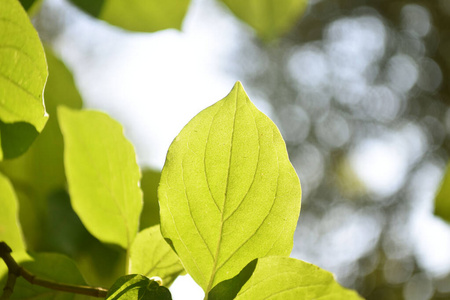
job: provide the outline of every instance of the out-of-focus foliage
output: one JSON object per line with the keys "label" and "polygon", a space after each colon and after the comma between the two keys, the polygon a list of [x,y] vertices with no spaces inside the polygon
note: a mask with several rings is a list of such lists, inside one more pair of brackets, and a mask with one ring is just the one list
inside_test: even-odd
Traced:
{"label": "out-of-focus foliage", "polygon": [[113,284],[109,290],[107,295],[106,300],[113,300],[117,299],[126,300],[133,300],[137,299],[148,300],[172,300],[170,292],[167,288],[163,286],[159,286],[157,282],[146,277],[141,275],[134,274],[132,275],[127,275],[120,278]]}
{"label": "out-of-focus foliage", "polygon": [[161,172],[149,169],[144,169],[142,172],[142,176],[140,184],[141,188],[143,192],[143,199],[144,203],[143,208],[141,215],[140,222],[140,228],[142,229],[150,227],[160,223],[159,209],[159,205],[157,195],[157,190],[161,176]]}
{"label": "out-of-focus foliage", "polygon": [[37,33],[18,0],[2,0],[0,14],[1,23],[0,30],[0,47],[1,51],[0,60],[0,138],[1,145],[0,150],[0,160],[14,158],[24,153],[43,129],[48,119],[42,97],[45,84],[48,76],[44,51]]}
{"label": "out-of-focus foliage", "polygon": [[[439,178],[450,155],[450,112],[449,108],[450,90],[449,78],[450,70],[450,3],[446,1],[350,1],[339,0],[335,1],[312,1],[309,10],[294,29],[276,45],[265,46],[251,41],[243,42],[236,51],[236,71],[247,84],[260,92],[271,103],[276,122],[286,140],[293,164],[299,171],[304,196],[294,255],[314,262],[336,273],[343,285],[356,288],[366,299],[417,299],[446,298],[449,294],[450,278],[448,267],[434,257],[432,249],[439,249],[442,238],[433,234],[435,226],[441,227],[426,208],[431,206]],[[426,233],[420,231],[426,224],[430,231]]]}
{"label": "out-of-focus foliage", "polygon": [[448,166],[443,179],[440,188],[437,195],[436,194],[435,203],[435,208],[434,213],[448,222],[450,222],[450,169]]}
{"label": "out-of-focus foliage", "polygon": [[234,14],[253,28],[261,39],[268,41],[281,36],[293,27],[298,21],[305,10],[308,3],[308,0],[232,0],[220,0],[225,3]]}
{"label": "out-of-focus foliage", "polygon": [[93,16],[108,22],[113,25],[121,27],[128,30],[147,32],[153,32],[170,28],[181,29],[182,22],[190,4],[190,0],[166,0],[162,1],[156,0],[131,0],[126,1],[118,0],[70,0],[75,4],[86,12]]}

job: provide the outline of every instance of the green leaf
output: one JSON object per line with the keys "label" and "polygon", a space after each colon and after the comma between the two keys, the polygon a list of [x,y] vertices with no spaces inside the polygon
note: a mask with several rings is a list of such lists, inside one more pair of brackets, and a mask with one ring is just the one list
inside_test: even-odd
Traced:
{"label": "green leaf", "polygon": [[25,248],[23,241],[22,234],[20,229],[18,225],[18,211],[17,204],[18,202],[12,185],[6,176],[0,173],[0,241],[6,242],[10,247],[16,251],[24,250]]}
{"label": "green leaf", "polygon": [[[28,259],[23,260],[20,264],[22,266],[34,275],[43,279],[55,281],[56,282],[77,285],[86,285],[86,283],[74,262],[66,256],[54,253],[36,253],[31,255]],[[41,286],[33,285],[21,277],[18,277],[11,299],[27,299],[52,300],[56,299],[61,300],[67,300],[78,299],[79,296],[75,294],[59,291],[52,290]],[[5,278],[1,281],[3,282]]]}
{"label": "green leaf", "polygon": [[[11,180],[16,189],[21,207],[20,218],[29,250],[46,248],[44,242],[51,236],[45,232],[47,216],[46,212],[48,208],[47,201],[49,195],[58,190],[64,189],[66,184],[63,160],[63,138],[56,117],[56,107],[62,105],[79,109],[82,105],[82,101],[76,87],[71,73],[59,59],[55,57],[51,50],[46,47],[46,55],[49,71],[49,75],[45,90],[46,107],[50,115],[49,119],[44,129],[25,154],[17,158],[0,162],[0,170],[6,174]],[[53,224],[47,224],[49,228]]]}
{"label": "green leaf", "polygon": [[16,157],[25,152],[44,127],[48,118],[44,105],[42,96],[47,76],[47,67],[43,48],[36,31],[32,25],[26,13],[18,0],[1,0],[0,21],[0,139],[1,143],[0,154],[0,160]]}
{"label": "green leaf", "polygon": [[169,290],[165,287],[160,285],[155,281],[151,280],[145,276],[133,274],[124,276],[118,279],[109,290],[107,295],[106,300],[152,300],[171,300],[172,298]]}
{"label": "green leaf", "polygon": [[70,0],[75,4],[82,9],[93,16],[106,21],[111,24],[129,30],[147,32],[153,32],[170,28],[181,29],[182,22],[189,6],[190,0],[167,0],[163,1],[157,0],[130,0],[126,1],[120,0]]}
{"label": "green leaf", "polygon": [[141,274],[148,277],[153,277],[157,276],[162,279],[164,286],[170,286],[176,278],[179,275],[183,273],[184,269],[178,257],[164,240],[160,232],[160,225],[155,225],[155,226],[145,229],[138,234],[130,250],[131,269],[129,273]]}
{"label": "green leaf", "polygon": [[58,117],[64,138],[65,151],[64,158],[66,174],[73,208],[87,229],[102,242],[116,244],[128,250],[136,235],[139,224],[139,216],[142,209],[142,193],[139,187],[140,174],[133,147],[129,141],[124,137],[121,125],[104,113],[93,111],[77,111],[62,107],[58,108]]}
{"label": "green leaf", "polygon": [[222,0],[235,15],[253,28],[261,39],[268,41],[279,37],[284,34],[295,25],[307,7],[308,0],[232,0]]}
{"label": "green leaf", "polygon": [[[211,300],[216,299],[295,299],[307,300],[312,299],[349,300],[358,300],[363,299],[355,291],[344,288],[337,283],[331,273],[311,264],[302,261],[287,257],[275,257],[269,257],[261,258],[251,262],[239,275],[232,279],[221,283],[209,293],[207,299]],[[236,286],[238,289],[240,285],[240,289],[238,292]]]}
{"label": "green leaf", "polygon": [[238,81],[228,96],[201,112],[186,125],[170,146],[162,173],[159,194],[162,233],[178,254],[186,270],[204,290],[206,294],[218,283],[234,276],[253,259],[270,255],[289,255],[293,245],[293,236],[299,214],[301,193],[300,182],[288,158],[285,144],[275,124],[251,103],[241,84]]}
{"label": "green leaf", "polygon": [[140,229],[147,228],[160,223],[159,209],[159,205],[157,195],[157,191],[161,176],[161,172],[156,171],[148,169],[142,171],[141,188],[143,192],[144,198],[144,204],[140,220]]}
{"label": "green leaf", "polygon": [[440,217],[448,222],[450,222],[450,164],[448,164],[447,167],[445,174],[438,192],[435,198],[435,205],[434,214]]}

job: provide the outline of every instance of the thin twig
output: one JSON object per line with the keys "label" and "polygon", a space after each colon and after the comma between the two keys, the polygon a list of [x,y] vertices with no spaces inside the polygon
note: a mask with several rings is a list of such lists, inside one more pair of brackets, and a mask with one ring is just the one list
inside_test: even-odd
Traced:
{"label": "thin twig", "polygon": [[4,288],[4,290],[0,300],[8,300],[14,289],[16,278],[21,276],[32,284],[42,286],[50,289],[96,297],[106,297],[108,291],[106,289],[99,287],[94,287],[77,285],[65,284],[39,278],[17,264],[17,263],[11,255],[12,249],[4,242],[0,242],[0,256],[4,261],[9,270],[8,275],[8,280]]}

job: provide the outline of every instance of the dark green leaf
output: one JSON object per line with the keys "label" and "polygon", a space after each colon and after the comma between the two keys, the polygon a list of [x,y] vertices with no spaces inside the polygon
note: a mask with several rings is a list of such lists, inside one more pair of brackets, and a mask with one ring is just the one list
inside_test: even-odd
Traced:
{"label": "dark green leaf", "polygon": [[124,276],[118,279],[109,290],[106,300],[171,300],[172,298],[169,290],[163,286],[159,286],[159,284],[155,281],[151,280],[145,276],[132,274]]}
{"label": "dark green leaf", "polygon": [[435,208],[434,212],[435,214],[448,222],[450,222],[450,164],[449,164],[446,171],[440,187],[435,199]]}
{"label": "dark green leaf", "polygon": [[159,209],[159,205],[157,197],[157,190],[161,176],[161,172],[156,171],[148,169],[142,171],[141,188],[143,192],[144,205],[140,220],[140,228],[142,229],[150,227],[160,223]]}

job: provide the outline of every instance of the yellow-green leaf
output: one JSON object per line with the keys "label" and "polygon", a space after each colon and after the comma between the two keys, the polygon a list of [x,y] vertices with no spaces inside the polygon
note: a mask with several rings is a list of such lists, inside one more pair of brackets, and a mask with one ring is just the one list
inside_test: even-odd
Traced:
{"label": "yellow-green leaf", "polygon": [[190,0],[129,0],[125,1],[121,0],[70,0],[75,4],[88,13],[113,25],[121,27],[128,30],[146,32],[153,32],[170,28],[181,29],[182,22],[189,6]]}
{"label": "yellow-green leaf", "polygon": [[363,300],[355,291],[343,287],[338,284],[331,273],[311,264],[302,261],[287,257],[274,257],[261,258],[253,261],[242,270],[239,275],[230,280],[218,284],[209,294],[207,299],[212,300],[234,299],[238,300],[251,299],[296,299],[309,300],[318,299],[341,300]]}
{"label": "yellow-green leaf", "polygon": [[63,63],[54,55],[50,49],[45,48],[49,71],[49,75],[44,94],[46,101],[46,108],[50,115],[49,119],[44,129],[26,153],[17,158],[0,162],[0,170],[8,176],[16,189],[20,205],[20,219],[29,250],[46,248],[45,242],[49,237],[45,230],[47,217],[46,213],[49,207],[47,200],[51,193],[65,188],[66,184],[63,161],[63,140],[57,120],[56,113],[57,106],[62,105],[78,109],[82,107],[82,100],[74,82],[73,76]]}
{"label": "yellow-green leaf", "polygon": [[0,173],[0,241],[6,242],[10,247],[16,251],[24,250],[25,248],[23,241],[22,234],[20,228],[18,224],[18,216],[17,199],[12,185],[6,176]]}
{"label": "yellow-green leaf", "polygon": [[236,16],[252,27],[260,38],[264,40],[270,40],[279,37],[285,33],[295,25],[305,10],[308,2],[307,0],[222,0]]}
{"label": "yellow-green leaf", "polygon": [[176,278],[176,277],[184,272],[184,269],[178,257],[164,240],[161,234],[159,225],[155,225],[155,226],[145,229],[138,234],[130,250],[130,264],[131,266],[130,273],[143,275],[147,277],[153,277],[157,276],[161,278],[164,285],[165,286],[169,287]]}
{"label": "yellow-green leaf", "polygon": [[440,187],[435,199],[435,207],[434,212],[435,214],[448,222],[450,222],[450,164],[449,164],[446,171]]}
{"label": "yellow-green leaf", "polygon": [[47,68],[44,51],[36,31],[30,21],[27,14],[18,0],[0,0],[0,121],[0,160],[16,157],[25,152],[44,127],[48,118],[43,101],[43,92],[47,77]]}
{"label": "yellow-green leaf", "polygon": [[139,187],[140,175],[133,146],[124,136],[122,126],[117,122],[104,113],[93,111],[77,111],[62,107],[58,107],[58,118],[64,138],[64,159],[66,175],[68,182],[72,205],[74,209],[87,229],[97,238],[106,243],[116,244],[126,249],[130,247],[137,233],[139,225],[139,218],[142,208],[142,193]]}
{"label": "yellow-green leaf", "polygon": [[141,188],[143,192],[144,198],[144,204],[140,220],[140,227],[141,229],[153,226],[160,223],[159,206],[157,196],[157,190],[160,180],[161,172],[152,170],[150,169],[142,170]]}
{"label": "yellow-green leaf", "polygon": [[300,210],[301,189],[299,180],[288,158],[285,144],[275,124],[252,104],[239,81],[227,97],[201,112],[186,125],[170,146],[162,173],[159,195],[162,234],[178,254],[186,270],[204,290],[206,294],[218,283],[234,276],[253,259],[270,255],[289,255],[293,245],[293,236]]}

